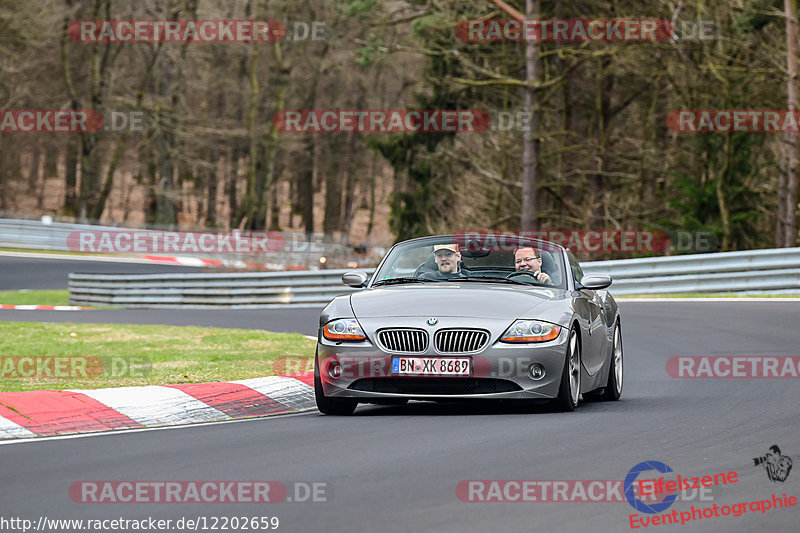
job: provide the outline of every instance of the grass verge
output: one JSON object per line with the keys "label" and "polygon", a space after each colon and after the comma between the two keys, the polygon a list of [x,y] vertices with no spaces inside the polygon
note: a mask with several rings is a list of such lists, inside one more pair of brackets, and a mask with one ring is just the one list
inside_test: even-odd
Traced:
{"label": "grass verge", "polygon": [[15,291],[0,291],[0,304],[19,305],[69,305],[69,290],[17,290]]}
{"label": "grass verge", "polygon": [[92,254],[62,250],[54,250],[44,249],[28,248],[6,247],[0,247],[0,252],[31,253],[54,255],[77,255],[81,256],[98,255],[96,254]]}
{"label": "grass verge", "polygon": [[51,324],[31,322],[0,322],[0,391],[83,389],[144,385],[158,385],[226,381],[283,374],[312,368],[315,342],[298,334],[276,333],[255,330],[145,325],[71,324]]}

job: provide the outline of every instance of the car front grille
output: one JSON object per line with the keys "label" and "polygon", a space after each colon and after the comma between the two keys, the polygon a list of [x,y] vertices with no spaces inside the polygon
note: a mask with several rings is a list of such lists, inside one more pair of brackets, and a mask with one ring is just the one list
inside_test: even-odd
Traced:
{"label": "car front grille", "polygon": [[351,390],[380,393],[426,395],[457,395],[486,394],[519,391],[521,387],[511,381],[491,378],[365,378],[354,381],[348,388]]}
{"label": "car front grille", "polygon": [[412,329],[386,329],[378,332],[378,339],[381,347],[390,352],[415,353],[422,353],[426,351],[428,344],[428,335],[424,330]]}
{"label": "car front grille", "polygon": [[434,340],[436,350],[441,353],[470,353],[479,351],[485,347],[489,339],[489,333],[483,330],[471,329],[444,329],[436,332]]}

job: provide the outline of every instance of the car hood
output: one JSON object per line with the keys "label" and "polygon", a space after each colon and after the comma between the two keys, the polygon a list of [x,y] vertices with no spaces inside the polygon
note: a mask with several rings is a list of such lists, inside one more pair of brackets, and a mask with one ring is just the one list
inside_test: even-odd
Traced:
{"label": "car hood", "polygon": [[[560,308],[568,297],[565,290],[549,288],[448,282],[435,285],[410,285],[383,287],[365,290],[351,294],[351,305],[356,317],[362,318],[415,316],[509,318],[529,317],[533,309],[541,307],[549,308],[558,300]],[[541,315],[544,309],[537,309],[537,315]]]}

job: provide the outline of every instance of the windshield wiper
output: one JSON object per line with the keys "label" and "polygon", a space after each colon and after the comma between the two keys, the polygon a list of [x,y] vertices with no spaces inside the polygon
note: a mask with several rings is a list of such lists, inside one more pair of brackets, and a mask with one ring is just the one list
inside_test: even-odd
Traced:
{"label": "windshield wiper", "polygon": [[468,277],[464,277],[448,278],[447,281],[458,282],[465,281],[491,282],[496,283],[507,283],[528,286],[532,286],[528,283],[526,283],[512,279],[503,278],[488,276],[472,276]]}
{"label": "windshield wiper", "polygon": [[427,279],[410,277],[400,277],[398,278],[392,278],[388,279],[380,280],[374,283],[373,286],[390,285],[396,284],[411,283],[415,283],[436,282],[440,280]]}

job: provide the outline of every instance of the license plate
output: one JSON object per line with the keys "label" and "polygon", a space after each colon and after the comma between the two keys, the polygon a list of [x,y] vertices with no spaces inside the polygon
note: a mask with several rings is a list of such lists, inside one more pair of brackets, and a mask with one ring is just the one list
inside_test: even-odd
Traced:
{"label": "license plate", "polygon": [[471,376],[471,358],[412,357],[393,357],[392,375],[421,376]]}

